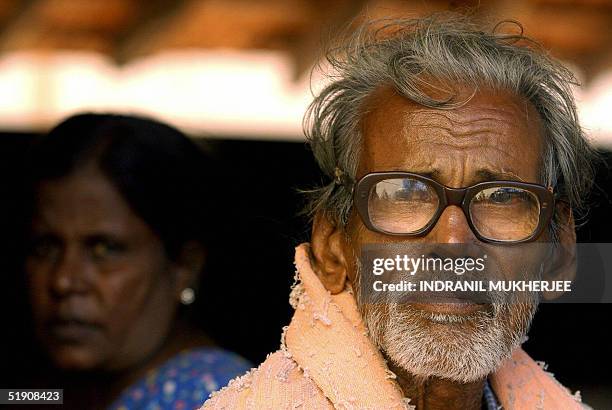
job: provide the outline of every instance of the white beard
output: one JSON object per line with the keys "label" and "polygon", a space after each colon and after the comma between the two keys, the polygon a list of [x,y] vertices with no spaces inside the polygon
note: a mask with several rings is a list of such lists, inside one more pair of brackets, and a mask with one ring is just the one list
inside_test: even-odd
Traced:
{"label": "white beard", "polygon": [[[396,302],[365,304],[360,301],[360,286],[357,282],[355,292],[358,305],[371,339],[381,352],[398,367],[419,378],[440,377],[463,383],[471,382],[484,378],[496,370],[503,360],[511,356],[512,351],[522,343],[537,309],[538,298],[535,294],[527,301],[504,303],[492,303],[490,311],[479,311],[471,315],[458,315],[434,313],[415,308],[408,304],[401,304]],[[357,279],[362,274],[358,268]]]}

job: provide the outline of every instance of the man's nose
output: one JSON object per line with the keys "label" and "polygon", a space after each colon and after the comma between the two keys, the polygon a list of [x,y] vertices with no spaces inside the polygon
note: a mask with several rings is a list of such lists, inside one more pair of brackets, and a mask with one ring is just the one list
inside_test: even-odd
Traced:
{"label": "man's nose", "polygon": [[464,244],[477,242],[477,239],[470,227],[466,216],[461,208],[452,204],[446,208],[440,216],[432,231],[428,235],[433,242],[438,243],[464,243]]}
{"label": "man's nose", "polygon": [[83,292],[87,290],[87,283],[86,272],[88,268],[86,258],[78,249],[68,248],[63,250],[61,256],[55,264],[51,272],[50,285],[51,291],[57,296],[64,296],[73,293]]}

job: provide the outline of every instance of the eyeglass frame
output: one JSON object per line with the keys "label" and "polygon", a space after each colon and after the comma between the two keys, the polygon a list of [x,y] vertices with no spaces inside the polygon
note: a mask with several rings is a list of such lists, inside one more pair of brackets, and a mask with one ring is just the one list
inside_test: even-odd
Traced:
{"label": "eyeglass frame", "polygon": [[[539,236],[551,220],[555,205],[555,198],[552,187],[547,187],[539,184],[508,180],[484,181],[464,188],[451,188],[430,178],[410,172],[390,171],[369,173],[360,178],[353,186],[353,203],[366,228],[371,231],[393,236],[421,237],[427,235],[433,228],[446,208],[452,205],[458,206],[462,209],[471,230],[479,240],[487,243],[514,244],[532,241]],[[397,179],[409,177],[421,181],[432,187],[438,196],[439,204],[436,212],[425,226],[419,230],[411,233],[395,233],[386,231],[376,227],[371,221],[368,205],[371,191],[378,182],[389,179]],[[512,187],[524,189],[538,197],[539,215],[538,224],[533,233],[524,239],[511,241],[491,239],[480,234],[473,223],[469,206],[475,195],[485,189],[497,187]]]}

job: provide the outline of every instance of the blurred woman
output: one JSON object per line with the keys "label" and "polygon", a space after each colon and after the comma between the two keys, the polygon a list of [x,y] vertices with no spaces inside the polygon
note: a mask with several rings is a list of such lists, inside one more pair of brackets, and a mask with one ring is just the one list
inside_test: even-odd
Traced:
{"label": "blurred woman", "polygon": [[31,217],[28,252],[25,265],[36,336],[49,361],[49,366],[34,374],[39,386],[64,389],[64,404],[74,408],[152,409],[188,409],[198,407],[209,394],[249,368],[250,364],[236,355],[214,347],[208,337],[185,320],[185,307],[194,301],[199,275],[205,263],[207,246],[214,241],[213,221],[220,216],[215,210],[215,177],[207,157],[180,132],[166,125],[147,119],[115,115],[83,114],[68,118],[35,145],[30,155]]}

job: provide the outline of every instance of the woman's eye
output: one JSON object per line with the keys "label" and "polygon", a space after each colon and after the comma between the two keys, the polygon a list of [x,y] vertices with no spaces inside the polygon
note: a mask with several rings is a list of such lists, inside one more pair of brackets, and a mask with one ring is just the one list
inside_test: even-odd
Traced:
{"label": "woman's eye", "polygon": [[95,240],[91,245],[91,253],[94,258],[103,258],[108,257],[121,252],[124,250],[124,246],[119,243],[115,241],[109,240]]}
{"label": "woman's eye", "polygon": [[57,241],[50,238],[40,238],[35,240],[30,244],[29,254],[37,258],[48,258],[53,256],[59,252],[60,245]]}
{"label": "woman's eye", "polygon": [[99,242],[93,245],[92,252],[93,256],[98,258],[103,257],[107,255],[109,250],[108,246],[104,243]]}

